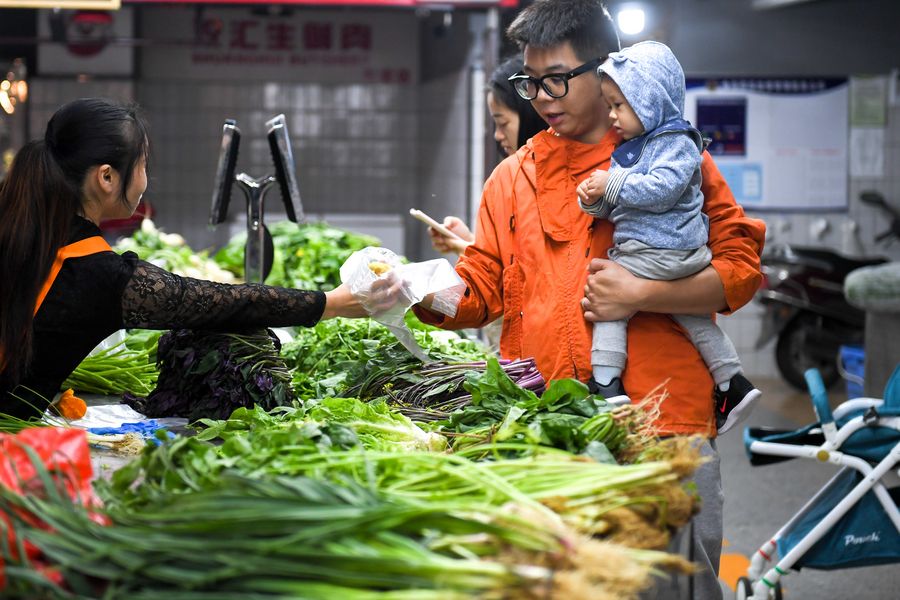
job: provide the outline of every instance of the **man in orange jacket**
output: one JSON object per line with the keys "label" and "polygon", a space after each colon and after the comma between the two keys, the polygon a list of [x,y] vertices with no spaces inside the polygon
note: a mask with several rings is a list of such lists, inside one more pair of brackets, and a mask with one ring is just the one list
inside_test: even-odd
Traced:
{"label": "man in orange jacket", "polygon": [[[447,329],[480,327],[503,315],[501,354],[504,358],[533,357],[546,380],[573,377],[586,382],[590,377],[591,321],[628,318],[628,363],[622,379],[632,398],[640,399],[663,383],[669,395],[659,406],[658,428],[662,435],[697,433],[714,438],[713,383],[705,364],[686,334],[667,314],[729,313],[749,301],[760,284],[759,257],[764,239],[764,223],[745,217],[708,153],[702,164],[704,211],[709,218],[709,246],[714,257],[710,266],[693,276],[673,281],[640,280],[610,261],[589,258],[604,255],[612,245],[612,223],[591,218],[578,208],[575,187],[595,169],[607,169],[613,149],[622,140],[610,129],[596,68],[609,52],[619,49],[617,33],[601,0],[537,0],[519,14],[506,33],[524,49],[525,74],[535,79],[540,89],[532,105],[552,128],[536,135],[514,155],[502,161],[486,182],[478,215],[476,243],[468,247],[455,268],[468,287],[453,319],[429,311],[425,302],[415,310],[420,319]],[[703,503],[691,530],[690,558],[706,568],[692,579],[692,598],[711,600],[723,597],[716,578],[722,537],[722,495],[718,459],[712,439],[702,449],[711,459],[694,475]]]}

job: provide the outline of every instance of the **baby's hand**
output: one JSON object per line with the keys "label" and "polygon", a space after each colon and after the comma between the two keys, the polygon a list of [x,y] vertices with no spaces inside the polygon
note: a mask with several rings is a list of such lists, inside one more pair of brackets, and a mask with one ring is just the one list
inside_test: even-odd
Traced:
{"label": "baby's hand", "polygon": [[584,205],[589,206],[594,204],[605,195],[609,173],[605,170],[596,170],[586,179],[579,184],[576,189],[577,194]]}

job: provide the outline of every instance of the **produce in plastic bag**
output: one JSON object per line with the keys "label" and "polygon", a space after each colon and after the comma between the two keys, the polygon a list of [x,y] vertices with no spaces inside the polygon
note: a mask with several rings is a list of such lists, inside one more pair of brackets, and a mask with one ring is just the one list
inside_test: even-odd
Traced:
{"label": "produce in plastic bag", "polygon": [[[438,259],[417,263],[403,264],[396,254],[386,248],[367,247],[352,254],[340,268],[341,280],[360,301],[372,318],[388,327],[405,347],[420,360],[427,361],[428,357],[418,345],[404,322],[404,316],[408,309],[430,294],[434,294],[431,308],[448,316],[455,316],[457,307],[466,286],[446,259]],[[391,289],[399,283],[399,296],[392,298]]]}

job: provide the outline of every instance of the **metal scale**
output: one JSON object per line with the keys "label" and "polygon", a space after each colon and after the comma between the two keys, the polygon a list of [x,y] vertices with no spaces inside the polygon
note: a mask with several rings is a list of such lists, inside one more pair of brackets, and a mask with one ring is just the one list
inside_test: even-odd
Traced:
{"label": "metal scale", "polygon": [[246,197],[247,231],[244,260],[246,282],[262,283],[271,269],[274,256],[274,245],[270,234],[264,223],[264,201],[266,193],[274,183],[279,185],[284,206],[289,220],[296,223],[304,220],[304,216],[285,116],[281,114],[266,122],[268,143],[275,168],[275,174],[254,178],[243,172],[235,175],[236,166],[241,134],[234,119],[226,119],[223,128],[223,134],[215,179],[210,216],[210,225],[215,226],[226,221],[232,186],[236,182]]}

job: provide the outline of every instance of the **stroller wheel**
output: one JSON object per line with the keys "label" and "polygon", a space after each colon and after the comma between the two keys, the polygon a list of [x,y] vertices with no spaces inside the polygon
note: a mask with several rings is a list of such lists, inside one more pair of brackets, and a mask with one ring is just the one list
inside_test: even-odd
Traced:
{"label": "stroller wheel", "polygon": [[[737,582],[735,590],[735,600],[748,600],[753,598],[753,583],[748,577],[740,577]],[[783,600],[782,589],[780,581],[775,584],[774,589],[771,589],[769,594],[770,600]]]}
{"label": "stroller wheel", "polygon": [[752,597],[753,593],[751,580],[746,577],[740,577],[737,582],[735,590],[735,600],[746,600]]}

